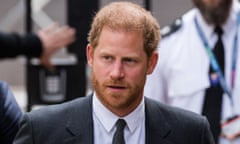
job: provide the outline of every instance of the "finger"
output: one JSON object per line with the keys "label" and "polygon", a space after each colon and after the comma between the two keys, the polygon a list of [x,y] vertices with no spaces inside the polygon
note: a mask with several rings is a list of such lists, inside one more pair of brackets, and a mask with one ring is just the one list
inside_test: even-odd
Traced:
{"label": "finger", "polygon": [[41,65],[42,65],[50,71],[56,70],[55,69],[55,68],[53,64],[47,59],[42,58],[41,60],[40,58],[40,61]]}
{"label": "finger", "polygon": [[65,34],[66,33],[67,33],[66,37],[70,38],[68,39],[72,41],[75,40],[76,36],[76,30],[72,28],[68,27],[67,26]]}
{"label": "finger", "polygon": [[75,39],[75,29],[68,27],[63,27],[57,31],[54,35],[58,36],[58,42],[61,44],[67,44],[74,41]]}
{"label": "finger", "polygon": [[56,31],[56,35],[59,34],[63,34],[60,36],[65,37],[73,36],[75,32],[73,29],[67,26],[62,26],[64,27],[58,28],[58,30]]}

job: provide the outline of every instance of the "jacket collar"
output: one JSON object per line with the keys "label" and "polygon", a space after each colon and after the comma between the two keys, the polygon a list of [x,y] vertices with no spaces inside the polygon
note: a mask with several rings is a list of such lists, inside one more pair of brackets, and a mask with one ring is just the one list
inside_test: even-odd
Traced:
{"label": "jacket collar", "polygon": [[156,102],[151,102],[153,101],[148,98],[145,98],[146,116],[146,144],[157,144],[161,143],[166,144],[176,144],[170,141],[166,139],[168,138],[168,137],[171,132],[171,127],[161,110]]}
{"label": "jacket collar", "polygon": [[80,143],[89,144],[93,144],[93,127],[92,108],[92,95],[88,96],[87,96],[78,101],[78,102],[76,105],[75,109],[73,109],[71,116],[68,121],[66,127],[66,129],[72,137],[71,137],[64,142],[67,144],[75,144]]}

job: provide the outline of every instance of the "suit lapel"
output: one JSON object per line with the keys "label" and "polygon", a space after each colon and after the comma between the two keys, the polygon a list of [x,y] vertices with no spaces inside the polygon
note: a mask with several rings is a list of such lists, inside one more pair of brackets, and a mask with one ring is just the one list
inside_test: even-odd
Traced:
{"label": "suit lapel", "polygon": [[92,96],[87,96],[77,103],[75,108],[72,112],[71,116],[68,121],[66,126],[66,130],[73,136],[68,139],[66,139],[65,143],[68,144],[93,144],[93,127],[92,108]]}
{"label": "suit lapel", "polygon": [[[91,96],[87,96],[81,100],[79,100],[72,112],[67,123],[66,127],[66,131],[72,136],[65,140],[65,144],[93,144],[93,138],[94,140],[93,132],[93,128],[92,107],[92,94]],[[161,111],[158,104],[154,103],[151,99],[145,98],[146,118],[146,144],[176,144],[169,141],[167,139],[171,131],[171,127],[165,118],[164,114]]]}
{"label": "suit lapel", "polygon": [[147,98],[145,98],[146,117],[146,144],[176,144],[169,141],[168,142],[167,138],[171,132],[171,127],[168,122],[165,118],[164,114],[162,113],[160,107],[159,109],[159,105]]}

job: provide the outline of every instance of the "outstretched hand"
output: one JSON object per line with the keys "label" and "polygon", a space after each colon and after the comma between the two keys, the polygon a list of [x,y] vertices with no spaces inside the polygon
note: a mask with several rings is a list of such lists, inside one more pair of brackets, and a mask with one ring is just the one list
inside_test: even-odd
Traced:
{"label": "outstretched hand", "polygon": [[70,44],[75,41],[75,29],[72,28],[68,26],[61,26],[63,27],[57,26],[59,25],[55,23],[43,29],[38,32],[38,35],[41,41],[42,41],[43,51],[41,56],[40,59],[41,64],[48,68],[48,69],[52,69],[53,67],[52,63],[50,61],[51,56],[59,50],[64,47]]}

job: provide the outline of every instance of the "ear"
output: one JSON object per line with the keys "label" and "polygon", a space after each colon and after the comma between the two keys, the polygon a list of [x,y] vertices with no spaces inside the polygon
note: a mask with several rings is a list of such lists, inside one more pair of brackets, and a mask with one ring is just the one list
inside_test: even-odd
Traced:
{"label": "ear", "polygon": [[158,57],[158,53],[156,52],[155,51],[149,59],[148,63],[148,67],[147,74],[151,74],[156,66],[157,65]]}
{"label": "ear", "polygon": [[86,53],[88,64],[91,68],[92,67],[93,61],[93,49],[91,45],[89,44],[88,44],[86,49]]}

